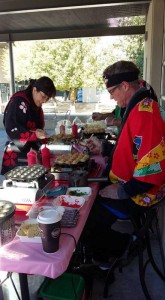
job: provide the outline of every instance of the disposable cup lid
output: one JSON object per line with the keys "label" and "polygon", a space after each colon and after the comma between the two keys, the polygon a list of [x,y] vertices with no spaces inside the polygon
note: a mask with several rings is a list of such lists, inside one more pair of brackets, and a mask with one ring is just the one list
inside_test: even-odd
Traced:
{"label": "disposable cup lid", "polygon": [[37,220],[39,223],[46,224],[50,224],[55,223],[60,221],[62,217],[61,213],[58,212],[54,210],[48,209],[49,210],[44,210],[40,212],[37,218]]}

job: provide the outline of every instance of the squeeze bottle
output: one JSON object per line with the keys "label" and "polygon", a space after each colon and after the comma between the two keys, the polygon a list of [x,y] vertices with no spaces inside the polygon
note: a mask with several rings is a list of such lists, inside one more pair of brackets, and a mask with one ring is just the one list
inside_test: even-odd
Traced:
{"label": "squeeze bottle", "polygon": [[50,168],[51,167],[50,160],[50,151],[46,146],[46,145],[42,148],[41,152],[42,158],[42,165],[47,168]]}
{"label": "squeeze bottle", "polygon": [[74,123],[73,122],[72,129],[72,133],[75,138],[78,138],[78,133],[77,129],[78,129],[77,125]]}
{"label": "squeeze bottle", "polygon": [[60,134],[65,134],[65,125],[61,124],[60,127]]}
{"label": "squeeze bottle", "polygon": [[37,164],[37,155],[36,151],[31,148],[29,152],[27,153],[28,165],[28,166]]}

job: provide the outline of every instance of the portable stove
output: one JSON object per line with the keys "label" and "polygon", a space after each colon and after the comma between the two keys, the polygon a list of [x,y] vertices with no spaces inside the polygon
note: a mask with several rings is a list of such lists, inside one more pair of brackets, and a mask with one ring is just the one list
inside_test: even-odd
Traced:
{"label": "portable stove", "polygon": [[38,200],[42,197],[44,196],[44,192],[48,190],[51,186],[53,181],[54,181],[54,175],[47,172],[50,170],[40,165],[34,165],[32,166],[25,166],[17,167],[5,174],[6,180],[3,181],[3,185],[0,189],[0,200],[8,200],[14,203],[19,204],[31,204]]}

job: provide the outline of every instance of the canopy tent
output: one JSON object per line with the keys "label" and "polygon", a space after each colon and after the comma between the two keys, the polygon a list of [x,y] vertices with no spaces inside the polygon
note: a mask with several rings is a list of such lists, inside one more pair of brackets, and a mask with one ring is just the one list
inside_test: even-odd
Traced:
{"label": "canopy tent", "polygon": [[145,32],[145,24],[142,26],[131,26],[121,27],[113,21],[116,18],[128,17],[135,16],[146,16],[149,8],[150,0],[146,1],[142,0],[138,1],[133,1],[129,0],[125,1],[118,1],[112,0],[108,1],[102,0],[40,0],[30,1],[8,0],[0,0],[0,42],[46,39],[69,38],[84,37],[101,36],[116,35],[141,34]]}
{"label": "canopy tent", "polygon": [[11,78],[11,92],[12,94],[15,90],[14,69],[12,49],[12,42],[17,41],[50,39],[74,38],[83,37],[105,36],[116,35],[145,34],[145,24],[141,26],[120,26],[116,18],[121,18],[135,16],[147,16],[150,3],[150,0],[144,1],[145,0],[133,1],[129,0],[125,1],[109,0],[111,1],[99,0],[40,0],[30,1],[8,0],[0,0],[0,42],[8,42],[9,47]]}

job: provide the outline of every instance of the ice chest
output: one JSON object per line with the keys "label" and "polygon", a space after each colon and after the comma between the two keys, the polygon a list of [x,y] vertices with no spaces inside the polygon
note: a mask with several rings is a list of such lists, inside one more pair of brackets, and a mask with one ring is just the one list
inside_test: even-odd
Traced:
{"label": "ice chest", "polygon": [[77,274],[69,273],[68,274],[67,272],[62,274],[62,275],[55,279],[46,278],[40,288],[37,295],[39,299],[48,300],[81,300],[85,299],[85,282],[83,277]]}

